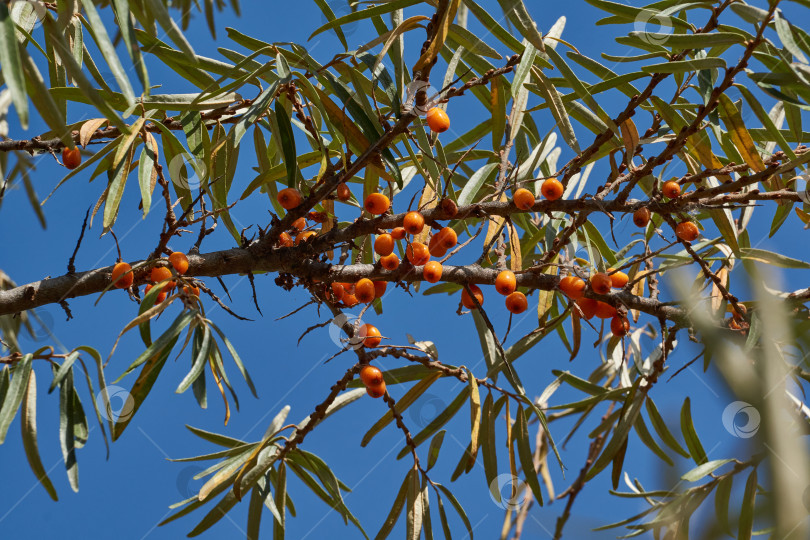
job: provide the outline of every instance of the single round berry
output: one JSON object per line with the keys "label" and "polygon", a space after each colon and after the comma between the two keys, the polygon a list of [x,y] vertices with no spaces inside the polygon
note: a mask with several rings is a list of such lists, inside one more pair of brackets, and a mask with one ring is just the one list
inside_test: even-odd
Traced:
{"label": "single round berry", "polygon": [[621,337],[625,336],[629,331],[630,326],[629,322],[626,318],[616,315],[611,319],[610,328],[614,336]]}
{"label": "single round berry", "polygon": [[609,304],[601,301],[597,301],[595,313],[596,316],[601,319],[606,319],[611,318],[617,314],[616,308]]}
{"label": "single round berry", "polygon": [[299,231],[303,230],[307,227],[307,223],[305,218],[301,217],[292,222],[292,226],[293,228],[298,230]]}
{"label": "single round berry", "polygon": [[346,307],[350,308],[355,306],[360,303],[358,299],[352,294],[347,291],[343,296],[342,301]]}
{"label": "single round berry", "polygon": [[419,242],[412,242],[406,250],[406,254],[409,261],[415,266],[422,266],[430,260],[430,255],[428,247],[424,244]]}
{"label": "single round berry", "polygon": [[612,286],[612,282],[610,277],[606,274],[602,273],[597,273],[590,277],[590,283],[592,290],[598,294],[605,294],[609,293]]}
{"label": "single round berry", "polygon": [[561,182],[555,178],[549,178],[544,181],[541,187],[541,194],[547,199],[551,201],[558,200],[563,196],[564,188]]}
{"label": "single round berry", "polygon": [[425,222],[424,218],[420,212],[416,211],[410,211],[405,216],[403,222],[403,227],[407,233],[414,235],[419,234],[422,230],[424,228]]}
{"label": "single round berry", "polygon": [[370,279],[362,278],[355,285],[355,295],[358,301],[365,303],[369,303],[373,301],[375,297],[375,292],[374,283]]}
{"label": "single round berry", "polygon": [[294,245],[298,245],[302,242],[306,242],[316,236],[316,231],[300,231],[296,236],[294,241]]}
{"label": "single round berry", "polygon": [[[461,299],[463,306],[469,309],[478,309],[472,297],[468,293],[466,289],[463,289]],[[477,299],[479,304],[483,306],[484,299],[483,294],[481,290],[478,286],[473,284],[469,284],[468,286],[473,296]]]}
{"label": "single round berry", "polygon": [[584,297],[577,299],[576,302],[582,313],[582,317],[587,320],[592,318],[596,314],[597,306],[598,302],[596,300]]}
{"label": "single round berry", "polygon": [[450,126],[450,121],[449,117],[445,111],[435,106],[428,111],[426,117],[429,128],[434,132],[439,133],[445,132]]}
{"label": "single round berry", "polygon": [[391,254],[380,258],[380,262],[381,266],[387,270],[391,271],[395,270],[399,267],[400,261],[399,257],[395,254]]}
{"label": "single round berry", "polygon": [[535,203],[535,197],[533,193],[528,190],[524,188],[520,188],[514,192],[513,197],[513,201],[516,207],[522,210],[530,210]]}
{"label": "single round berry", "polygon": [[282,232],[279,236],[278,241],[278,245],[285,247],[292,247],[294,244],[292,237],[288,233]]}
{"label": "single round berry", "polygon": [[375,298],[381,298],[385,293],[387,289],[387,281],[373,281],[374,287]]}
{"label": "single round berry", "polygon": [[81,163],[82,159],[80,151],[78,147],[74,147],[72,150],[66,147],[62,151],[62,161],[64,166],[69,169],[74,169],[78,167]]}
{"label": "single round berry", "polygon": [[441,241],[442,239],[440,233],[436,233],[438,234],[432,236],[429,242],[429,252],[431,256],[439,258],[444,257],[447,251],[447,248],[445,248]]}
{"label": "single round berry", "polygon": [[434,261],[429,261],[424,265],[423,274],[423,278],[427,281],[431,283],[436,283],[441,279],[442,271],[442,266],[440,262]]}
{"label": "single round berry", "polygon": [[330,286],[332,294],[334,301],[340,301],[344,298],[345,290],[342,284],[334,282]]}
{"label": "single round berry", "polygon": [[403,227],[395,227],[390,233],[393,239],[396,240],[400,240],[404,239],[407,233]]}
{"label": "single round berry", "polygon": [[505,296],[508,296],[514,292],[516,288],[516,276],[511,270],[503,270],[497,275],[495,283],[495,288],[497,292]]}
{"label": "single round berry", "polygon": [[527,299],[523,293],[518,291],[515,291],[507,296],[505,300],[505,304],[508,310],[509,311],[514,314],[518,314],[522,313],[527,309],[528,305]]}
{"label": "single round berry", "polygon": [[366,386],[367,394],[373,398],[379,398],[385,395],[386,390],[386,386],[384,382],[379,385],[371,386]]}
{"label": "single round berry", "polygon": [[184,287],[183,288],[183,292],[187,295],[191,295],[199,297],[200,293],[200,288],[195,286],[186,286]]}
{"label": "single round berry", "polygon": [[696,224],[690,221],[685,221],[678,224],[675,229],[676,236],[683,241],[690,242],[694,241],[698,238],[699,232],[698,228]]}
{"label": "single round berry", "polygon": [[384,377],[382,371],[375,366],[366,365],[361,368],[360,375],[361,380],[365,386],[377,386],[384,383]]}
{"label": "single round berry", "polygon": [[380,193],[372,193],[365,199],[364,206],[365,210],[371,214],[376,215],[384,214],[390,207],[390,201],[388,197]]}
{"label": "single round berry", "polygon": [[394,249],[395,242],[391,235],[387,233],[379,235],[375,240],[374,245],[374,250],[378,255],[382,256],[386,256],[392,253]]}
{"label": "single round berry", "polygon": [[180,252],[172,252],[169,257],[169,261],[174,269],[179,275],[184,275],[187,271],[189,266],[189,262],[187,257],[184,253]]}
{"label": "single round berry", "polygon": [[449,199],[442,199],[440,203],[441,208],[450,219],[454,218],[458,214],[458,209],[457,205],[453,200]]}
{"label": "single round berry", "polygon": [[131,270],[131,266],[125,262],[120,262],[115,264],[112,271],[112,280],[113,284],[116,288],[123,289],[129,288],[134,283],[134,275]]}
{"label": "single round berry", "polygon": [[445,249],[451,249],[456,246],[458,240],[456,231],[450,227],[444,227],[437,234],[439,237],[439,241]]}
{"label": "single round berry", "polygon": [[620,289],[626,286],[629,280],[629,278],[627,274],[621,271],[616,271],[612,268],[608,268],[608,273],[612,283],[612,287]]}
{"label": "single round berry", "polygon": [[376,327],[370,324],[363,324],[359,330],[358,335],[363,341],[363,345],[366,347],[371,348],[379,346],[381,342],[381,333]]}
{"label": "single round berry", "polygon": [[638,227],[646,227],[650,220],[651,216],[649,209],[645,207],[643,207],[636,210],[633,215],[633,220],[634,224]]}
{"label": "single round berry", "polygon": [[289,187],[279,191],[277,198],[280,205],[286,210],[292,210],[301,204],[303,198],[300,192],[294,188]]}
{"label": "single round berry", "polygon": [[663,184],[661,191],[667,198],[674,199],[680,196],[681,192],[681,186],[675,181],[668,181]]}
{"label": "single round berry", "polygon": [[560,280],[559,287],[561,291],[574,300],[581,298],[586,287],[584,280],[575,276],[565,276]]}
{"label": "single round berry", "polygon": [[159,266],[152,268],[150,273],[151,281],[157,283],[162,281],[169,280],[172,276],[171,271],[166,267]]}
{"label": "single round berry", "polygon": [[352,195],[351,190],[345,182],[341,182],[337,187],[336,192],[337,199],[341,201],[345,202],[351,199]]}

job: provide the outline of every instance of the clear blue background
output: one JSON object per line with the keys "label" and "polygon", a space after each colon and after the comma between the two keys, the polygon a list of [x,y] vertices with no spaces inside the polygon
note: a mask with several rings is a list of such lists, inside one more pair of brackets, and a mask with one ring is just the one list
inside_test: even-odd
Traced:
{"label": "clear blue background", "polygon": [[[269,275],[256,277],[256,288],[264,318],[253,309],[249,282],[242,276],[225,276],[235,311],[255,321],[239,323],[208,300],[208,314],[234,341],[258,388],[260,399],[253,398],[231,363],[226,365],[240,395],[241,410],[223,427],[223,406],[209,378],[209,409],[200,410],[190,391],[178,396],[174,390],[189,368],[188,352],[169,362],[145,403],[106,459],[97,424],[86,447],[78,451],[81,492],[74,494],[67,483],[58,442],[58,396],[45,394],[51,371],[38,362],[40,452],[61,500],[53,503],[35,480],[25,461],[17,418],[0,453],[3,488],[0,492],[0,535],[4,538],[178,538],[187,534],[211,506],[158,529],[155,525],[169,514],[168,505],[195,494],[203,482],[191,478],[210,463],[172,463],[167,460],[217,451],[184,428],[184,423],[248,441],[258,441],[274,415],[285,405],[293,407],[288,422],[302,421],[355,359],[348,353],[324,366],[323,361],[338,350],[325,328],[312,332],[297,346],[296,339],[308,326],[326,319],[311,306],[282,321],[274,320],[309,301],[304,290],[282,291]],[[358,446],[363,433],[387,410],[382,401],[364,398],[335,415],[308,436],[303,447],[322,456],[352,491],[344,499],[372,537],[378,530],[409,467],[411,458],[393,459],[404,443],[400,431],[390,426],[365,448]],[[103,179],[89,183],[82,173],[61,188],[44,207],[49,227],[42,231],[19,183],[8,189],[0,213],[0,268],[20,284],[64,273],[86,211],[103,191]],[[436,343],[442,362],[468,366],[481,377],[485,368],[471,315],[456,316],[457,297],[441,295],[415,298],[389,286],[382,316],[365,314],[395,344],[407,344],[406,334]],[[217,46],[241,50],[226,38],[226,25],[266,41],[304,43],[321,64],[343,49],[330,32],[305,43],[307,36],[325,21],[313,2],[243,2],[241,19],[228,12],[217,15],[218,40],[211,39],[202,16],[195,13],[187,36],[199,54],[218,58]],[[666,384],[666,375],[651,394],[675,431],[682,397],[692,395],[696,427],[711,460],[749,453],[738,448],[745,443],[724,431],[720,413],[733,400],[711,369],[705,377],[697,364]],[[52,329],[52,337],[20,338],[25,351],[53,342],[68,349],[87,343],[107,355],[119,330],[136,314],[137,306],[120,293],[110,293],[96,305],[97,295],[69,301],[75,318],[68,322],[59,306],[47,306],[38,311]],[[489,498],[481,464],[452,484],[448,480],[470,437],[466,406],[451,423],[432,479],[450,486],[463,504],[479,538],[496,538],[500,533],[504,511]],[[601,52],[633,54],[612,40],[633,27],[593,26],[603,14],[580,0],[529,6],[542,31],[564,14],[569,20],[562,37],[597,60]],[[580,355],[573,361],[554,335],[518,360],[518,369],[529,394],[536,397],[552,379],[551,369],[568,369],[583,377],[593,372],[601,359],[592,346],[599,336],[586,328]],[[647,503],[608,496],[609,472],[605,472],[578,497],[565,536],[569,538],[614,538],[617,532],[593,533],[591,529],[643,510]],[[356,538],[360,535],[291,476],[289,490],[299,516],[288,520],[288,538]],[[133,176],[124,197],[116,228],[125,260],[139,260],[153,250],[161,224],[161,205],[157,199],[147,220],[138,212],[139,193]],[[677,459],[677,471],[656,460],[633,434],[624,469],[650,489],[664,488],[691,463]],[[802,257],[795,236],[802,226],[793,214],[776,238],[766,239],[775,206],[759,209],[750,227],[752,244]],[[456,380],[441,380],[404,417],[412,432],[417,432],[463,388]],[[569,485],[585,462],[589,433],[603,411],[591,417],[562,451],[567,471],[564,481],[552,456],[549,460],[558,494]],[[114,263],[116,257],[111,236],[100,237],[100,215],[83,244],[75,264],[80,271]],[[482,121],[485,113],[471,93],[450,102],[453,125],[447,140]],[[550,538],[565,500],[543,507],[533,506],[525,527],[524,538]],[[238,227],[269,222],[270,201],[258,194],[232,210]],[[247,505],[245,501],[201,537],[206,538],[244,538]],[[37,157],[32,177],[41,200],[66,172],[48,155]],[[144,347],[135,334],[125,337],[107,368],[108,381],[114,380]],[[149,58],[152,83],[165,85],[157,92],[194,92],[194,88]],[[232,199],[253,179],[255,160],[247,138],[232,191]],[[493,289],[487,287],[487,309],[501,337],[505,331],[508,317]],[[513,321],[508,345],[537,326],[533,308]],[[669,364],[677,369],[699,351],[682,336],[681,344]],[[232,240],[223,227],[203,244],[203,252],[231,247]],[[348,37],[352,48],[373,38],[371,23],[360,23]],[[613,117],[625,108],[626,98],[609,93],[600,103]],[[499,472],[509,472],[502,417],[498,424]],[[30,137],[47,130],[38,120],[23,134],[12,116],[10,136],[16,139]],[[410,65],[425,36],[420,29],[405,37]],[[608,172],[605,163],[598,164],[585,191],[592,193]],[[553,423],[552,433],[561,444],[572,424],[568,420]],[[635,231],[627,219],[616,224],[616,236],[623,242]],[[551,398],[554,405],[583,396],[563,388]],[[457,257],[456,264],[471,263],[481,250],[473,246]],[[70,123],[93,116],[77,105],[69,110]],[[197,233],[171,242],[173,249],[188,250]],[[550,116],[545,112],[534,115],[543,132],[552,127]],[[454,534],[467,535],[460,521],[449,508]],[[649,126],[649,115],[641,113],[634,119],[641,133]],[[731,278],[737,290],[745,290],[744,276],[735,270]],[[405,15],[432,14],[427,4],[408,9]],[[263,538],[271,535],[272,516],[264,511]],[[165,326],[179,308],[174,305],[156,326]],[[401,212],[413,191],[409,190],[393,207]],[[584,147],[593,139],[591,133],[576,129]],[[402,360],[382,359],[384,369],[403,365]],[[471,29],[483,37],[484,32],[470,14]],[[444,76],[443,62],[434,69],[434,79]],[[212,279],[207,283],[224,298],[220,286]],[[83,381],[77,381],[83,400],[87,397]],[[565,146],[559,164],[572,156]],[[711,501],[698,515],[711,515]],[[530,108],[540,103],[538,96],[530,96]],[[483,3],[499,15],[496,2]],[[395,398],[406,388],[390,387]],[[399,537],[405,519],[401,517],[395,537]],[[130,388],[133,375],[120,384]],[[607,66],[624,73],[626,66]],[[655,344],[647,340],[645,353]]]}

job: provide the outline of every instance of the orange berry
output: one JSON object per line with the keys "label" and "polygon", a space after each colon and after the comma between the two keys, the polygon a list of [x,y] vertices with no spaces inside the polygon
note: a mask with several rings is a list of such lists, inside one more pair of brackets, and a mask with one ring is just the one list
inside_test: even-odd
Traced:
{"label": "orange berry", "polygon": [[387,289],[387,281],[374,281],[375,298],[381,298],[385,293]]}
{"label": "orange berry", "polygon": [[351,190],[345,182],[341,182],[336,189],[336,195],[339,200],[345,202],[351,199],[352,195]]}
{"label": "orange berry", "polygon": [[[466,289],[463,289],[461,299],[463,306],[469,309],[478,309],[474,302],[472,298],[468,293]],[[483,305],[484,299],[483,294],[481,290],[478,286],[473,284],[469,284],[468,286],[473,295],[477,299],[479,304]]]}
{"label": "orange berry", "polygon": [[437,107],[432,107],[427,113],[426,117],[429,128],[434,132],[441,133],[450,128],[450,120],[445,111]]}
{"label": "orange berry", "polygon": [[390,201],[388,197],[380,193],[372,193],[365,199],[364,206],[365,210],[374,215],[381,215],[388,211],[390,207]]}
{"label": "orange berry", "polygon": [[317,234],[315,231],[300,231],[296,236],[294,241],[294,245],[298,245],[302,242],[308,241]]}
{"label": "orange berry", "polygon": [[528,307],[528,303],[525,295],[522,292],[516,291],[508,295],[505,300],[505,304],[508,310],[509,311],[514,314],[519,314],[525,311]]}
{"label": "orange berry", "polygon": [[154,267],[151,271],[150,275],[152,282],[156,283],[170,279],[172,275],[171,271],[166,267]]}
{"label": "orange berry", "polygon": [[583,297],[576,300],[576,303],[579,307],[582,312],[582,317],[586,319],[590,319],[596,314],[597,306],[597,301],[593,299]]}
{"label": "orange berry", "polygon": [[361,368],[360,375],[361,380],[365,386],[377,386],[384,383],[384,377],[382,371],[375,366],[366,365]]}
{"label": "orange berry", "polygon": [[369,303],[373,301],[375,297],[375,292],[374,283],[370,279],[362,278],[355,285],[355,295],[358,301],[365,303]]}
{"label": "orange berry", "polygon": [[187,287],[189,286],[184,286],[183,288],[183,292],[187,295],[191,295],[198,296],[199,298],[200,292],[200,288],[195,286]]}
{"label": "orange berry", "polygon": [[404,227],[397,227],[393,229],[392,228],[391,235],[394,240],[400,240],[404,239],[407,233]]}
{"label": "orange berry", "polygon": [[371,386],[367,386],[367,394],[373,398],[377,398],[381,397],[385,394],[386,390],[386,386],[384,382],[379,385]]}
{"label": "orange berry", "polygon": [[513,201],[516,207],[522,210],[529,210],[535,203],[535,197],[533,193],[528,190],[524,188],[520,188],[514,192],[513,197]]}
{"label": "orange berry", "polygon": [[564,188],[561,182],[555,178],[549,178],[544,181],[541,187],[541,194],[547,199],[551,201],[559,199],[563,196]]}
{"label": "orange berry", "polygon": [[302,217],[297,219],[292,223],[292,227],[300,231],[305,229],[307,226],[306,218]]}
{"label": "orange berry", "polygon": [[451,219],[456,216],[458,212],[458,208],[456,203],[450,199],[442,199],[440,203],[441,208],[447,215]]}
{"label": "orange berry", "polygon": [[630,328],[629,321],[625,318],[615,314],[611,320],[610,327],[612,334],[618,337],[621,337],[627,334]]}
{"label": "orange berry", "polygon": [[611,305],[605,302],[597,301],[596,309],[595,314],[598,318],[603,319],[611,318],[617,314],[617,310]]}
{"label": "orange berry", "polygon": [[189,265],[188,258],[184,253],[180,252],[172,252],[169,257],[169,261],[177,273],[177,274],[182,275],[186,273],[188,269]]}
{"label": "orange berry", "polygon": [[449,227],[443,227],[439,232],[441,245],[446,249],[450,249],[456,246],[458,240],[456,231]]}
{"label": "orange berry", "polygon": [[[165,288],[164,286],[164,290],[159,293],[158,294],[155,301],[155,304],[158,304],[162,302],[166,299],[167,293],[165,292]],[[152,285],[147,284],[145,288],[144,293],[145,295],[149,293],[149,292],[152,288]]]}
{"label": "orange berry", "polygon": [[445,255],[447,250],[442,243],[442,236],[440,232],[432,236],[429,243],[429,251],[430,255],[439,258]]}
{"label": "orange berry", "polygon": [[331,290],[334,301],[340,301],[344,298],[345,290],[341,284],[334,281],[331,285]]}
{"label": "orange berry", "polygon": [[581,298],[586,287],[584,280],[575,276],[565,276],[560,280],[559,287],[561,291],[574,300]]}
{"label": "orange berry", "polygon": [[327,220],[328,216],[327,212],[310,211],[305,218],[316,223],[323,223]]}
{"label": "orange berry", "polygon": [[375,240],[374,245],[374,251],[381,256],[385,256],[389,255],[393,252],[395,243],[391,235],[387,233],[379,235]]}
{"label": "orange berry", "polygon": [[131,271],[131,266],[125,262],[120,262],[115,264],[112,271],[112,282],[116,288],[125,289],[130,287],[134,281],[134,275]]}
{"label": "orange berry", "polygon": [[597,273],[590,277],[590,283],[592,290],[598,294],[605,294],[609,293],[612,286],[612,282],[610,277],[606,274],[602,273]]}
{"label": "orange berry", "polygon": [[280,205],[286,210],[290,210],[295,208],[301,204],[303,198],[300,192],[294,188],[289,187],[279,191],[277,198]]}
{"label": "orange berry", "polygon": [[82,159],[80,151],[78,147],[74,147],[72,150],[66,147],[62,151],[62,161],[64,166],[69,169],[74,169],[78,167],[81,163]]}
{"label": "orange berry", "polygon": [[629,280],[629,276],[625,273],[620,271],[616,271],[612,268],[608,268],[608,273],[612,283],[612,287],[620,289],[625,287]]}
{"label": "orange berry", "polygon": [[294,244],[293,240],[289,234],[285,232],[281,232],[279,236],[278,241],[278,245],[285,247],[292,247]]}
{"label": "orange berry", "polygon": [[633,215],[633,220],[634,224],[638,227],[646,227],[650,220],[651,215],[649,209],[645,207],[643,207],[636,210]]}
{"label": "orange berry", "polygon": [[505,296],[508,296],[514,292],[516,288],[516,278],[514,273],[508,269],[500,272],[496,278],[495,284],[495,288],[497,292]]}
{"label": "orange berry", "polygon": [[698,228],[693,222],[685,221],[678,224],[675,229],[676,236],[680,239],[687,242],[691,242],[697,239],[699,234]]}
{"label": "orange berry", "polygon": [[399,257],[395,254],[391,253],[390,255],[384,256],[380,258],[380,263],[382,267],[390,271],[396,270],[400,263]]}
{"label": "orange berry", "polygon": [[366,347],[371,348],[379,346],[381,342],[381,333],[376,327],[370,324],[363,324],[359,330],[358,335],[363,341],[363,345]]}
{"label": "orange berry", "polygon": [[410,211],[405,216],[403,222],[403,227],[406,231],[408,233],[415,235],[420,233],[425,225],[425,220],[421,213],[417,211]]}
{"label": "orange berry", "polygon": [[425,264],[423,271],[423,276],[425,280],[431,283],[436,283],[441,279],[442,271],[442,266],[440,262],[434,261],[430,261]]}
{"label": "orange berry", "polygon": [[350,308],[355,306],[359,304],[359,300],[352,294],[346,291],[342,299],[342,301],[346,306]]}
{"label": "orange berry", "polygon": [[662,192],[667,198],[674,199],[681,195],[681,186],[675,181],[668,181],[663,184],[662,188]]}
{"label": "orange berry", "polygon": [[747,314],[747,307],[743,304],[738,302],[738,305],[740,309],[739,313],[733,306],[734,305],[729,304],[729,308],[733,318],[737,321],[744,321],[744,315]]}
{"label": "orange berry", "polygon": [[406,254],[409,261],[415,266],[422,266],[430,260],[430,255],[428,247],[422,243],[418,242],[413,242],[406,248]]}

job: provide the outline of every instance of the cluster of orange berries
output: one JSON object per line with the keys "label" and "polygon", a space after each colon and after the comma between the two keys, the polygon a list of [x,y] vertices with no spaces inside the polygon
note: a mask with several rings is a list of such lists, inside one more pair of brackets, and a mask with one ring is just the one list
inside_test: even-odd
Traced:
{"label": "cluster of orange berries", "polygon": [[353,307],[361,303],[370,303],[377,298],[381,298],[384,294],[387,288],[387,281],[373,281],[367,278],[363,278],[355,283],[334,282],[326,286],[326,293],[328,298],[334,302],[341,302],[348,307]]}
{"label": "cluster of orange berries", "polygon": [[[176,282],[171,279],[173,276],[172,271],[168,267],[156,266],[150,271],[150,279],[154,284],[147,284],[144,290],[144,294],[147,294],[156,283],[166,282],[161,291],[157,296],[156,303],[163,302],[167,296],[176,286]],[[134,281],[134,276],[131,266],[125,262],[118,262],[113,268],[111,279],[114,286],[121,289],[126,289],[133,285]],[[172,252],[169,257],[169,261],[177,275],[182,275],[187,272],[189,265],[187,256],[181,252]],[[200,292],[199,287],[193,286],[191,287],[184,287],[184,292],[190,295],[199,296]]]}
{"label": "cluster of orange berries", "polygon": [[[547,199],[551,201],[560,199],[564,193],[564,189],[562,183],[555,178],[550,178],[545,180],[541,186],[541,194]],[[528,210],[532,208],[536,201],[535,196],[530,190],[523,188],[519,188],[513,192],[513,202],[517,208],[524,210]]]}
{"label": "cluster of orange berries", "polygon": [[386,391],[386,385],[382,371],[377,367],[369,365],[366,365],[361,368],[360,374],[360,378],[366,388],[367,392],[371,397],[376,398],[382,397]]}
{"label": "cluster of orange berries", "polygon": [[[677,237],[684,242],[691,242],[696,240],[699,235],[699,230],[696,224],[691,221],[682,221],[676,225],[675,232]],[[671,180],[664,183],[661,188],[662,194],[670,199],[677,199],[681,194],[681,186],[677,181]],[[637,227],[646,227],[650,220],[651,216],[650,209],[643,207],[635,211],[632,218],[634,223]]]}
{"label": "cluster of orange berries", "polygon": [[[562,277],[559,284],[560,290],[570,298],[575,301],[585,319],[590,319],[595,316],[601,319],[611,318],[610,331],[618,337],[626,335],[629,330],[629,321],[618,313],[616,309],[608,303],[584,297],[583,293],[586,288],[585,280],[573,275]],[[612,288],[624,289],[630,278],[623,272],[609,268],[606,273],[599,272],[592,275],[589,280],[591,290],[598,294],[608,294]]]}

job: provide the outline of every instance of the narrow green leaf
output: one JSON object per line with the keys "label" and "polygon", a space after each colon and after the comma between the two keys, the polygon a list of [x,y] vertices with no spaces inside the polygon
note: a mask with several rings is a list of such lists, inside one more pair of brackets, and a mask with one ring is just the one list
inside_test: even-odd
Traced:
{"label": "narrow green leaf", "polygon": [[747,479],[744,491],[738,526],[738,540],[750,540],[752,536],[757,490],[757,469],[753,468]]}
{"label": "narrow green leaf", "polygon": [[543,498],[537,472],[534,466],[533,455],[530,444],[528,431],[528,427],[524,410],[522,406],[519,406],[516,416],[515,424],[512,433],[514,439],[517,444],[518,455],[526,481],[539,505],[543,506]]}
{"label": "narrow green leaf", "polygon": [[718,524],[724,532],[731,536],[731,532],[728,513],[730,496],[732,490],[734,477],[730,475],[720,480],[715,489],[715,498],[714,502],[715,514]]}
{"label": "narrow green leaf", "polygon": [[45,470],[40,457],[38,448],[37,435],[36,412],[37,402],[36,373],[31,371],[22,402],[21,425],[22,439],[24,448],[29,465],[33,473],[54,501],[58,501],[57,493]]}
{"label": "narrow green leaf", "polygon": [[111,70],[113,75],[118,83],[120,89],[130,106],[134,104],[135,96],[129,80],[106,30],[104,25],[92,0],[81,0],[85,11],[85,15],[89,28],[96,43],[101,53]]}
{"label": "narrow green leaf", "polygon": [[435,464],[438,458],[446,431],[447,430],[441,430],[435,435],[431,441],[428,451],[427,470],[430,470]]}
{"label": "narrow green leaf", "polygon": [[653,427],[660,438],[673,450],[682,456],[687,458],[690,457],[689,453],[682,447],[667,426],[665,422],[652,399],[648,398],[646,402],[646,409]]}
{"label": "narrow green leaf", "polygon": [[397,521],[404,507],[406,500],[411,478],[413,471],[409,470],[395,498],[393,505],[380,530],[376,535],[375,540],[381,540],[387,538]]}
{"label": "narrow green leaf", "polygon": [[692,419],[691,412],[691,400],[688,396],[684,401],[681,411],[681,428],[686,445],[693,460],[699,465],[706,463],[708,460],[706,454],[695,430]]}
{"label": "narrow green leaf", "polygon": [[527,40],[539,51],[544,52],[545,48],[542,36],[537,27],[537,25],[531,18],[522,0],[498,0],[499,3],[506,17],[517,29],[520,34]]}
{"label": "narrow green leaf", "polygon": [[287,186],[294,187],[298,170],[297,167],[295,141],[290,118],[281,102],[276,101],[275,106],[276,117],[280,135],[285,167],[287,171]]}
{"label": "narrow green leaf", "polygon": [[686,73],[712,69],[724,69],[727,63],[722,58],[714,57],[668,62],[655,64],[642,67],[641,71],[651,74],[660,73]]}
{"label": "narrow green leaf", "polygon": [[0,445],[4,442],[9,427],[19,408],[28,385],[28,379],[32,370],[32,354],[26,354],[16,363],[11,373],[12,377],[4,398],[0,411]]}
{"label": "narrow green leaf", "polygon": [[458,514],[461,518],[467,530],[467,532],[471,540],[473,537],[473,532],[471,524],[463,508],[457,500],[455,496],[451,493],[449,489],[440,484],[436,483],[435,486],[442,491],[451,503]]}
{"label": "narrow green leaf", "polygon": [[5,3],[0,3],[0,63],[3,67],[3,78],[10,91],[16,112],[22,128],[27,130],[29,121],[28,104],[28,99],[25,81],[25,74],[19,46],[15,33],[15,24],[9,11],[9,5]]}
{"label": "narrow green leaf", "polygon": [[704,463],[682,475],[680,479],[690,482],[695,482],[706,476],[725,464],[735,461],[732,459],[723,459],[721,460],[715,460]]}

